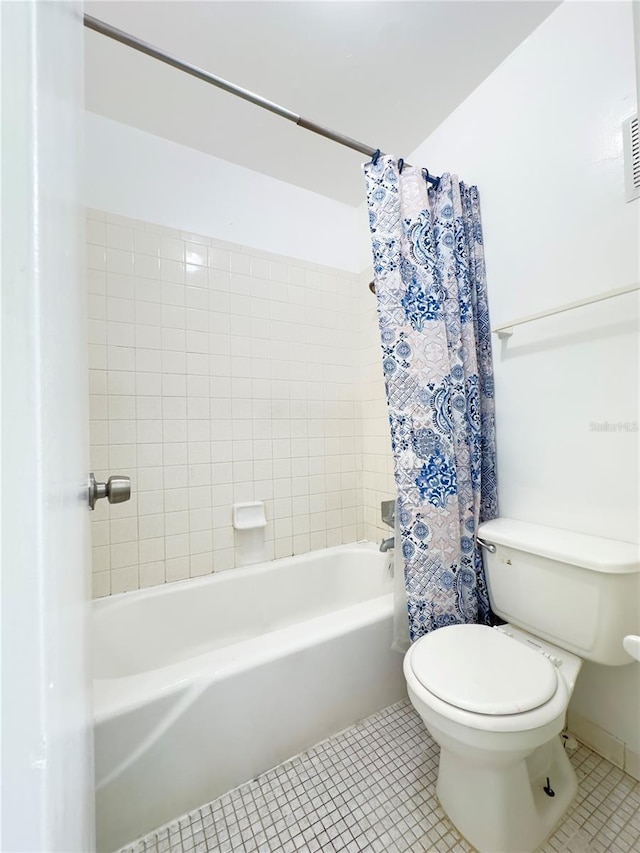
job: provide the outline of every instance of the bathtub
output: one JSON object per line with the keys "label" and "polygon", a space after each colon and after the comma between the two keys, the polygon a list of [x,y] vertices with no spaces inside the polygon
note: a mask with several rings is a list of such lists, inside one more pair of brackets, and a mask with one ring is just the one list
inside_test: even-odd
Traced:
{"label": "bathtub", "polygon": [[248,780],[328,736],[407,695],[400,655],[392,650],[392,581],[388,571],[389,558],[370,543],[357,543],[98,600],[93,605],[97,842],[99,851],[111,851]]}

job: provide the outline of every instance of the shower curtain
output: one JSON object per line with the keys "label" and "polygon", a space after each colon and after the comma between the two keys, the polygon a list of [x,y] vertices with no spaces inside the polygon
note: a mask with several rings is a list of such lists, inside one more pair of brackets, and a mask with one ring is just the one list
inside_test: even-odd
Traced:
{"label": "shower curtain", "polygon": [[489,623],[491,614],[480,554],[475,542],[478,522],[497,517],[497,495],[492,357],[478,188],[465,186],[453,175],[443,174],[436,189],[429,187],[420,170],[409,166],[401,170],[392,156],[383,156],[365,166],[383,368],[387,397],[398,504],[398,516],[410,637],[412,641],[439,627],[461,623]]}

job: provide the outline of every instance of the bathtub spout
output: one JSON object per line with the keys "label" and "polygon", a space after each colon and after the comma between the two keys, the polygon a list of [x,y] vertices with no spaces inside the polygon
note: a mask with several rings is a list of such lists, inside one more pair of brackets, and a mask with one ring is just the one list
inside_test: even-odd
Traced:
{"label": "bathtub spout", "polygon": [[384,553],[385,553],[394,548],[395,544],[395,540],[393,536],[382,540],[379,550]]}

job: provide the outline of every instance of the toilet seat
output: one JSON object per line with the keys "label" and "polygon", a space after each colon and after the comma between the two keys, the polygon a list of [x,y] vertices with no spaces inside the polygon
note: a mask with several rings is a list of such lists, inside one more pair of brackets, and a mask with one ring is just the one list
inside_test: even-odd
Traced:
{"label": "toilet seat", "polygon": [[447,626],[425,636],[416,642],[411,659],[411,667],[416,678],[424,688],[441,700],[454,707],[478,714],[499,715],[517,714],[535,709],[547,703],[555,695],[558,685],[558,676],[555,666],[547,657],[495,630],[486,626],[469,624]]}
{"label": "toilet seat", "polygon": [[[405,656],[403,667],[409,691],[419,701],[449,724],[488,733],[533,731],[560,722],[560,730],[563,723],[569,700],[569,691],[564,678],[556,673],[556,689],[548,700],[534,708],[508,713],[481,713],[460,707],[441,698],[429,689],[418,676],[414,668],[414,660],[417,656],[416,670],[423,675],[424,681],[430,682],[423,669],[421,649],[428,648],[435,649],[432,638],[452,628],[476,627],[485,632],[501,633],[486,626],[447,626],[420,639],[411,646]],[[541,655],[539,656],[555,670],[550,660]],[[508,636],[504,638],[509,642],[518,643]]]}

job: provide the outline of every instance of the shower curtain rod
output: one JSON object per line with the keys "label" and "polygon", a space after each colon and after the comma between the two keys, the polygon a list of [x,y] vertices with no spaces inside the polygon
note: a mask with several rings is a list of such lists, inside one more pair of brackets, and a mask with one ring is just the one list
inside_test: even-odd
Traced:
{"label": "shower curtain rod", "polygon": [[[94,31],[175,68],[290,121],[303,128],[377,160],[383,152],[345,135],[332,130],[297,114],[244,88],[240,87],[201,68],[185,62],[160,49],[86,13],[83,18],[84,26]],[[422,171],[426,180],[437,187],[440,179],[430,175],[427,169]]]}

